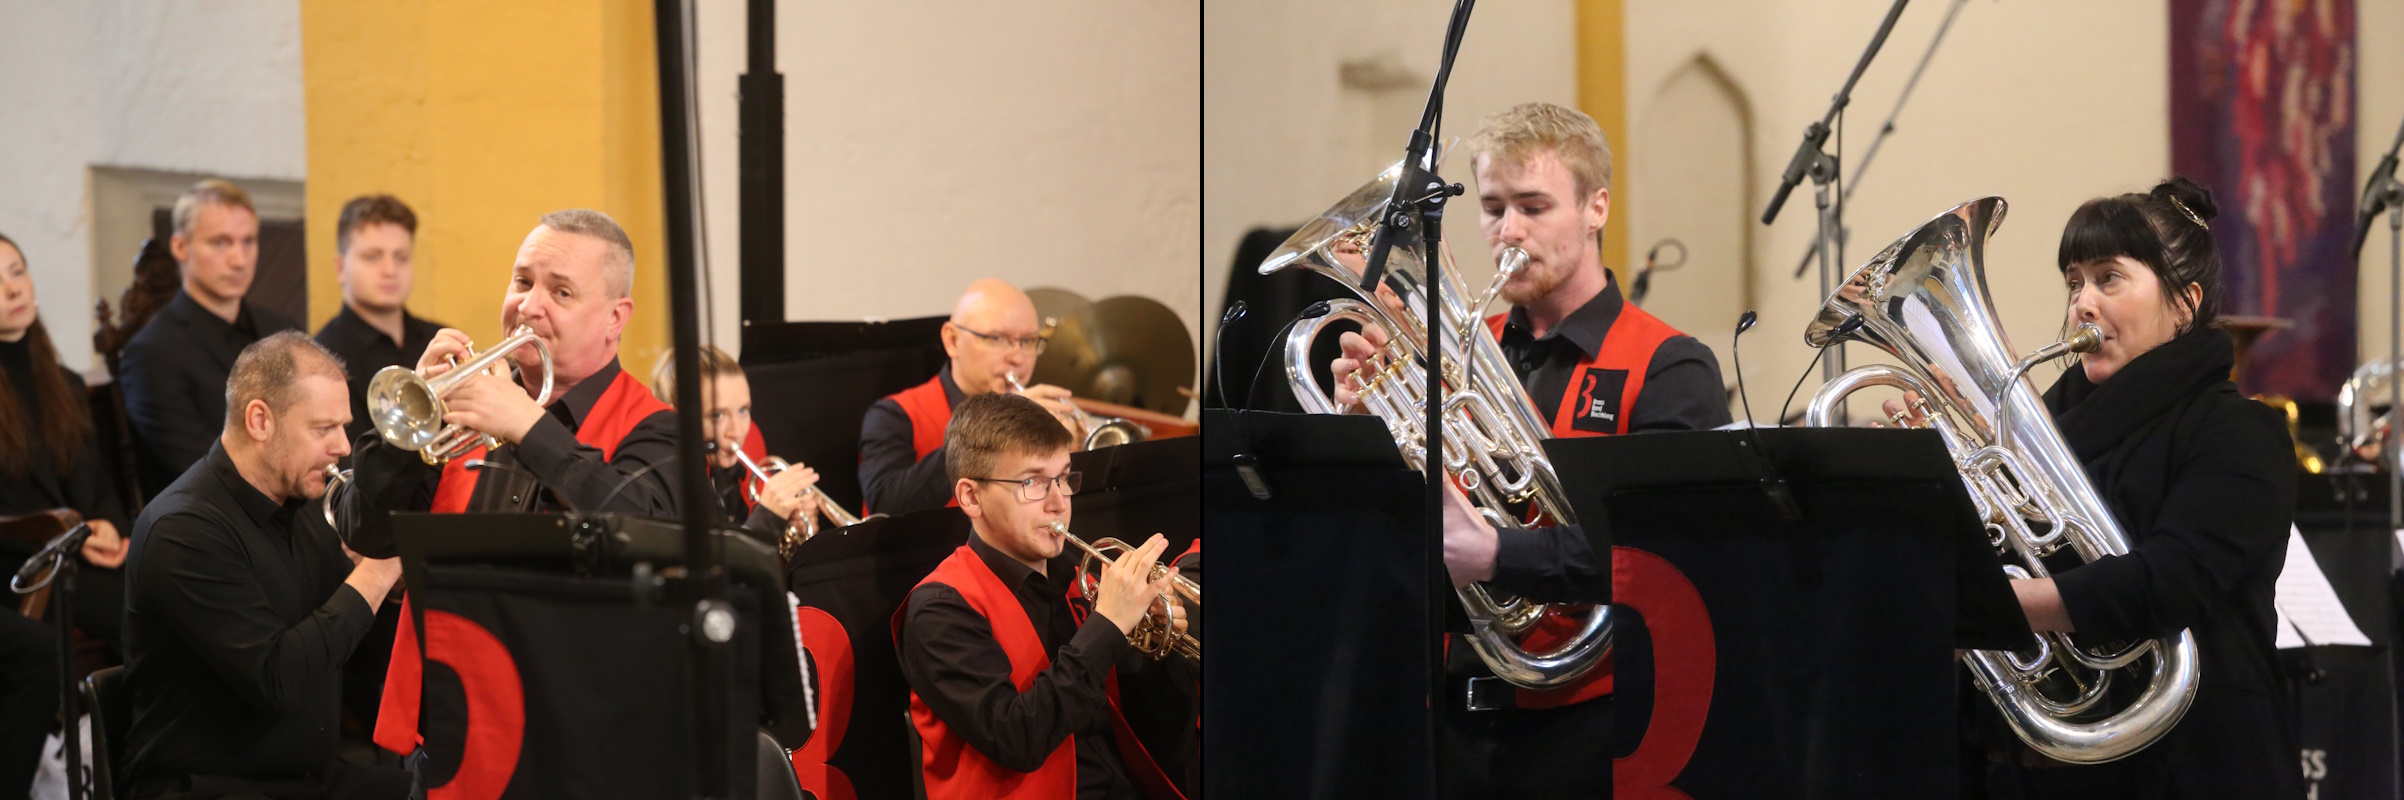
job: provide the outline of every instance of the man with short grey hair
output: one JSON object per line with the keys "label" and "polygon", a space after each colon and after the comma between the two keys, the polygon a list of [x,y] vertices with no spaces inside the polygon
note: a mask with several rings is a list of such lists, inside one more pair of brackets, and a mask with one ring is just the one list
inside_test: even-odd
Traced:
{"label": "man with short grey hair", "polygon": [[[377,509],[453,513],[573,510],[674,518],[678,507],[669,463],[675,454],[676,414],[617,363],[618,345],[634,308],[630,295],[634,264],[631,242],[619,224],[598,211],[570,210],[544,215],[519,249],[499,313],[504,332],[524,325],[546,344],[551,361],[553,392],[547,406],[534,403],[542,382],[540,357],[530,346],[510,354],[516,377],[487,373],[466,378],[445,399],[448,420],[503,442],[497,449],[478,449],[437,469],[373,436],[364,438],[357,460],[359,490]],[[424,684],[418,644],[405,628],[395,645],[375,741],[403,755],[420,746],[419,705],[464,703],[448,686]],[[438,332],[416,367],[429,379],[452,370],[448,360],[468,361],[468,336],[455,328]],[[389,515],[371,513],[350,539],[352,546],[368,556],[391,553]],[[459,757],[465,742],[441,739],[449,731],[428,730],[422,745],[440,770]]]}
{"label": "man with short grey hair", "polygon": [[301,329],[296,321],[245,300],[257,266],[259,222],[248,193],[229,181],[210,179],[199,182],[177,200],[173,211],[174,233],[168,246],[181,266],[182,288],[123,348],[119,370],[128,418],[134,428],[142,482],[146,495],[155,495],[207,452],[227,411],[220,396],[233,361],[245,346],[280,331]]}
{"label": "man with short grey hair", "polygon": [[234,361],[221,395],[232,410],[222,418],[220,435],[200,460],[148,506],[135,524],[126,573],[126,689],[133,711],[127,741],[130,796],[138,798],[291,797],[328,798],[401,798],[410,792],[412,775],[402,770],[343,763],[336,758],[343,667],[373,625],[377,610],[400,576],[397,558],[361,559],[345,550],[310,504],[326,493],[325,469],[351,451],[342,429],[350,413],[345,374],[341,362],[299,331],[286,331],[247,346]]}

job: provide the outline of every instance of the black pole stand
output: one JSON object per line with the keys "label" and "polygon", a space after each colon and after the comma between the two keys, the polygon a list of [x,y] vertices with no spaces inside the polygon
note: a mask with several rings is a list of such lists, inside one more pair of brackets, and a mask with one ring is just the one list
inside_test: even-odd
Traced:
{"label": "black pole stand", "polygon": [[[1853,173],[1845,183],[1838,201],[1840,205],[1848,203],[1859,187],[1859,182],[1868,171],[1883,144],[1896,130],[1895,123],[1961,9],[1967,4],[1968,0],[1953,0],[1922,58],[1907,81],[1889,114],[1855,166]],[[1802,254],[1792,276],[1798,280],[1815,261],[1825,236],[1815,233],[1815,241]],[[1849,230],[1837,230],[1837,244],[1841,262],[1842,247],[1849,238]]]}
{"label": "black pole stand", "polygon": [[[2404,531],[2404,470],[2399,470],[2399,445],[2404,445],[2404,436],[2399,436],[2398,425],[2404,418],[2404,377],[2392,368],[2404,354],[2404,184],[2396,179],[2400,150],[2404,150],[2404,124],[2400,124],[2396,138],[2382,160],[2371,170],[2359,203],[2358,216],[2350,254],[2358,260],[2372,221],[2385,212],[2391,234],[2390,259],[2391,292],[2390,307],[2390,351],[2386,358],[2390,366],[2389,430],[2382,444],[2380,460],[2389,476],[2390,531]],[[2396,714],[2396,699],[2392,692],[2389,698],[2391,719]]]}
{"label": "black pole stand", "polygon": [[[673,346],[678,397],[701,397],[697,358],[699,344],[696,248],[699,228],[695,191],[696,166],[690,35],[693,30],[691,0],[654,0],[659,91],[661,107],[663,180]],[[727,646],[734,638],[737,615],[725,600],[726,580],[713,542],[708,502],[685,502],[683,510],[687,574],[682,593],[692,612],[686,624],[690,640],[689,700],[692,714],[696,798],[725,798],[732,789],[734,760],[727,740],[728,710],[720,695],[732,681]],[[702,454],[703,431],[700,406],[691,404],[678,410],[678,476],[685,499],[712,497]]]}
{"label": "black pole stand", "polygon": [[[1823,296],[1833,291],[1833,262],[1842,258],[1841,252],[1833,248],[1841,247],[1842,201],[1831,204],[1828,185],[1841,181],[1841,169],[1837,158],[1824,151],[1826,142],[1841,114],[1849,103],[1852,90],[1885,41],[1909,0],[1895,0],[1870,43],[1822,118],[1807,127],[1802,141],[1782,176],[1781,183],[1761,218],[1764,225],[1772,224],[1794,188],[1807,176],[1815,183],[1815,203],[1820,210],[1817,253],[1820,266],[1820,282]],[[1824,380],[1833,380],[1845,370],[1844,345],[1840,342],[1824,350]],[[1844,418],[1840,408],[1838,419],[1840,426]]]}
{"label": "black pole stand", "polygon": [[749,0],[747,7],[748,70],[739,78],[740,110],[739,156],[740,190],[740,317],[744,324],[785,322],[784,94],[782,75],[776,70],[776,0]]}
{"label": "black pole stand", "polygon": [[[1426,512],[1433,533],[1426,543],[1425,570],[1431,585],[1450,585],[1442,557],[1442,508],[1446,479],[1442,440],[1443,332],[1448,326],[1440,312],[1442,285],[1441,219],[1444,201],[1465,192],[1461,184],[1446,184],[1433,170],[1432,154],[1446,86],[1474,0],[1457,0],[1450,18],[1439,67],[1421,123],[1411,134],[1401,172],[1373,240],[1360,289],[1372,292],[1383,277],[1396,232],[1417,229],[1425,243],[1427,339],[1425,353],[1427,406],[1423,441],[1427,479]],[[1432,793],[1437,783],[1435,770],[1441,759],[1433,733],[1444,688],[1443,655],[1445,604],[1441,593],[1431,592],[1425,614],[1430,634],[1426,643],[1429,731],[1428,785]]]}
{"label": "black pole stand", "polygon": [[66,769],[66,783],[70,800],[84,800],[87,796],[79,722],[80,715],[75,711],[80,704],[75,687],[76,682],[73,643],[73,616],[75,585],[80,549],[92,531],[88,524],[79,524],[49,541],[27,564],[36,563],[47,555],[51,562],[49,579],[27,586],[20,586],[24,573],[10,583],[12,590],[19,594],[32,594],[46,584],[52,588],[49,606],[58,638],[60,707],[62,724],[61,739]]}

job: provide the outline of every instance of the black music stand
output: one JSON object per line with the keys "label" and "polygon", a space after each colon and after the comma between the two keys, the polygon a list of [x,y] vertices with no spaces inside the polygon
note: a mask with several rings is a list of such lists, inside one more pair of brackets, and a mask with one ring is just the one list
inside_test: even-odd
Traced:
{"label": "black music stand", "polygon": [[2392,797],[2397,794],[2399,765],[2396,701],[2397,671],[2393,651],[2397,621],[2396,540],[2388,529],[2388,480],[2384,473],[2299,474],[2294,525],[2345,610],[2371,644],[2367,646],[2327,644],[2299,634],[2306,646],[2278,651],[2295,689],[2297,743],[2303,754],[2305,784],[2320,797]]}
{"label": "black music stand", "polygon": [[768,451],[820,471],[819,487],[841,507],[860,510],[862,495],[858,473],[860,424],[868,408],[884,397],[927,381],[948,362],[939,333],[947,318],[939,316],[876,322],[747,322],[742,332],[742,363],[751,386],[755,418]]}
{"label": "black music stand", "polygon": [[[1429,666],[1437,639],[1429,635],[1428,521],[1424,517],[1424,477],[1404,466],[1383,425],[1373,417],[1281,414],[1213,409],[1204,411],[1202,497],[1213,560],[1212,585],[1223,587],[1211,602],[1202,703],[1211,795],[1235,797],[1429,797]],[[1251,491],[1254,481],[1268,490],[1263,498]],[[1253,477],[1238,474],[1240,461]]]}
{"label": "black music stand", "polygon": [[[422,653],[430,616],[450,617],[447,627],[499,646],[461,665],[428,660],[424,695],[466,697],[464,706],[426,703],[419,719],[429,756],[424,780],[431,788],[453,781],[464,761],[515,751],[517,760],[504,773],[509,786],[546,796],[689,795],[695,783],[692,759],[666,755],[689,753],[695,712],[689,698],[685,613],[669,584],[685,559],[683,530],[674,523],[612,514],[395,514],[392,522]],[[774,548],[738,531],[716,531],[738,621],[729,644],[734,681],[721,695],[738,797],[755,791],[756,731],[763,725],[763,704],[774,711],[774,730],[788,746],[807,737],[810,726],[790,624],[776,624],[785,608],[782,577]],[[515,726],[479,703],[492,696],[513,696],[519,703]]]}
{"label": "black music stand", "polygon": [[[2033,640],[1950,458],[1932,431],[1774,429],[1547,440],[1544,446],[1596,548],[1615,551],[1615,714],[1619,787],[1666,782],[1694,797],[1949,797],[1957,794],[1958,698],[1954,647],[2014,647]],[[1765,480],[1782,481],[1793,515],[1765,487]]]}

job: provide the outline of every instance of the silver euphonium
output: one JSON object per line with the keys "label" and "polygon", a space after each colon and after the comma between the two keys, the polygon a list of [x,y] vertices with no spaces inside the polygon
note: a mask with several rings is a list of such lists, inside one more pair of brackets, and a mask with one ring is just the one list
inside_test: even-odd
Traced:
{"label": "silver euphonium", "polygon": [[[1984,245],[2003,219],[2006,203],[1993,196],[1955,207],[1900,238],[1851,275],[1824,304],[1804,337],[1811,346],[1824,347],[1846,340],[1865,342],[1893,354],[1901,366],[1867,366],[1847,372],[1817,391],[1807,413],[1808,425],[1826,426],[1849,393],[1870,385],[1886,386],[1918,394],[1914,407],[1894,416],[1907,423],[1915,411],[1943,438],[2010,578],[2039,578],[2050,574],[2041,559],[2068,546],[2085,562],[2129,552],[2129,540],[2057,430],[2025,373],[2032,366],[2071,352],[2092,350],[2098,340],[2092,325],[2025,358],[2015,355],[1999,324],[1983,279]],[[2152,744],[2176,725],[2196,696],[2198,657],[2191,630],[2167,638],[2083,646],[2064,633],[2040,633],[2031,652],[1970,651],[1965,658],[1976,683],[1995,702],[2016,734],[2038,753],[2064,762],[2097,763],[2123,758]],[[2116,679],[2144,681],[2142,692],[2124,704],[2109,702]]]}
{"label": "silver euphonium", "polygon": [[[2338,432],[2341,443],[2352,452],[2358,454],[2384,442],[2387,428],[2393,416],[2392,411],[2374,414],[2375,408],[2388,399],[2391,382],[2395,380],[2397,360],[2376,359],[2362,363],[2342,387],[2336,399]],[[2404,451],[2384,454],[2376,464],[2380,471],[2394,470],[2404,462]]]}
{"label": "silver euphonium", "polygon": [[[1349,286],[1367,302],[1337,300],[1325,316],[1300,321],[1285,339],[1286,373],[1295,396],[1310,413],[1341,413],[1312,376],[1311,344],[1326,324],[1344,320],[1381,326],[1391,337],[1386,347],[1360,371],[1362,403],[1384,422],[1410,468],[1425,470],[1425,368],[1419,357],[1427,347],[1427,246],[1417,230],[1397,230],[1381,283],[1402,306],[1391,310],[1375,294],[1359,290],[1372,238],[1402,171],[1399,162],[1294,234],[1259,267],[1263,275],[1299,265]],[[1534,509],[1547,524],[1574,524],[1575,516],[1539,443],[1550,434],[1479,314],[1504,281],[1524,265],[1527,255],[1515,249],[1505,252],[1500,269],[1483,296],[1472,303],[1446,251],[1436,248],[1445,261],[1439,323],[1443,328],[1443,465],[1496,528],[1521,527],[1515,508]],[[1594,667],[1610,647],[1609,606],[1592,606],[1565,643],[1540,651],[1527,650],[1519,641],[1543,616],[1547,607],[1473,585],[1459,592],[1471,624],[1470,645],[1497,676],[1518,686],[1539,689],[1568,685]]]}

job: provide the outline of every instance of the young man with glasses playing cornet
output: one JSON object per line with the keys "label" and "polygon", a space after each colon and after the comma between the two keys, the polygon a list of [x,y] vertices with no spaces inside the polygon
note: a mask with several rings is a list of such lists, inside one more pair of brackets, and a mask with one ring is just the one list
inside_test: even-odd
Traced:
{"label": "young man with glasses playing cornet", "polygon": [[1078,619],[1067,600],[1081,553],[1066,546],[1072,499],[1082,476],[1069,469],[1074,440],[1048,409],[1023,396],[990,392],[964,400],[948,422],[945,446],[954,499],[971,521],[973,536],[911,591],[895,624],[899,663],[911,689],[910,717],[921,738],[926,795],[930,798],[1138,797],[1138,785],[1159,792],[1165,776],[1140,748],[1122,749],[1116,731],[1125,729],[1116,694],[1118,681],[1153,664],[1132,642],[1149,617],[1164,616],[1173,635],[1182,635],[1187,625],[1176,603],[1152,610],[1171,589],[1176,569],[1153,572],[1168,541],[1158,533],[1100,570],[1091,614]]}

